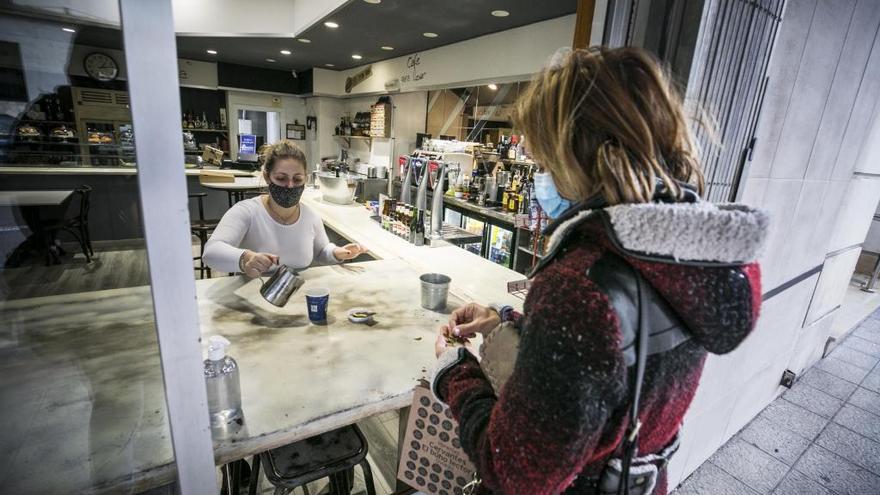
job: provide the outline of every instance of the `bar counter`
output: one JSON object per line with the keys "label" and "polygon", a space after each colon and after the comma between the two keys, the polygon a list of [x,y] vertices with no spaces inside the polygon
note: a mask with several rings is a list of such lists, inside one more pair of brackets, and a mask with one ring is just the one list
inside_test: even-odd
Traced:
{"label": "bar counter", "polygon": [[[59,167],[61,166],[0,166],[0,174],[5,175],[61,175],[84,176],[92,175],[105,176],[133,176],[137,174],[137,169],[134,167],[103,167],[81,166]],[[186,168],[185,172],[187,176],[198,176],[201,170],[220,170],[219,167],[205,167],[201,168]],[[237,176],[249,176],[253,174],[247,171],[224,169],[225,171],[232,172]]]}
{"label": "bar counter", "polygon": [[[507,293],[506,282],[523,279],[521,275],[452,245],[414,246],[380,228],[361,205],[340,206],[322,202],[317,191],[308,189],[303,203],[317,211],[333,230],[370,248],[377,261],[310,268],[302,272],[307,285],[331,288],[330,317],[326,326],[308,323],[303,293],[296,293],[285,308],[274,308],[258,295],[259,281],[238,276],[196,281],[202,336],[222,334],[231,340],[230,354],[240,363],[244,424],[215,434],[215,460],[218,465],[321,433],[367,417],[408,406],[416,383],[431,372],[435,331],[452,309],[470,301],[508,303],[520,308],[522,300]],[[0,303],[0,319],[11,323],[0,328],[0,340],[11,344],[0,365],[0,386],[8,430],[17,433],[3,437],[0,449],[7,453],[7,467],[17,475],[5,482],[12,493],[28,493],[141,491],[173,481],[174,469],[149,286],[27,299]],[[418,275],[433,270],[452,276],[449,308],[441,313],[421,309]],[[346,320],[345,311],[359,305],[376,311],[376,326],[355,325]]]}

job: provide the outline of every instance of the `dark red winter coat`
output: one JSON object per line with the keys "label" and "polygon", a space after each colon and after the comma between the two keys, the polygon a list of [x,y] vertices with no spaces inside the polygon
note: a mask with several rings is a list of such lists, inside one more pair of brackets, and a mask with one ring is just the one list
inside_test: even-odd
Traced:
{"label": "dark red winter coat", "polygon": [[[521,341],[513,374],[496,397],[478,363],[469,353],[451,350],[441,355],[432,387],[439,399],[447,403],[459,422],[462,446],[476,466],[485,490],[495,493],[532,495],[582,492],[575,479],[598,475],[619,444],[627,423],[630,385],[621,349],[619,318],[605,294],[586,275],[592,265],[605,256],[617,255],[641,274],[680,319],[692,338],[669,351],[649,357],[641,401],[639,454],[656,453],[672,441],[695,394],[707,352],[726,353],[738,346],[754,328],[761,302],[759,267],[755,260],[766,235],[767,217],[761,212],[737,205],[716,206],[705,202],[671,203],[617,205],[605,209],[573,208],[551,225],[551,252],[535,271],[519,325]],[[666,494],[665,472],[655,492]]]}

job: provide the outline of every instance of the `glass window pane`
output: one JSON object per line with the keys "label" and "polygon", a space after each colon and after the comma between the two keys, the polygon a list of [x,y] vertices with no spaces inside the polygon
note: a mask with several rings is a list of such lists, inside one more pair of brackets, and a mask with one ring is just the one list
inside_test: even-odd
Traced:
{"label": "glass window pane", "polygon": [[0,449],[4,454],[4,492],[12,493],[138,492],[173,482],[174,460],[169,432],[142,225],[135,158],[136,132],[132,125],[120,28],[63,16],[61,11],[80,12],[73,3],[49,16],[36,12],[8,12],[0,14],[0,244],[4,266],[0,271],[0,402],[5,422],[0,438]]}

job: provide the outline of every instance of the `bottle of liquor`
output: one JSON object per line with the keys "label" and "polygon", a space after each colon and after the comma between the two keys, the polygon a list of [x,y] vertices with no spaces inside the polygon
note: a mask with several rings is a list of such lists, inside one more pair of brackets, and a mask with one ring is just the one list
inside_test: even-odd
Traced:
{"label": "bottle of liquor", "polygon": [[415,218],[413,238],[412,243],[417,246],[423,246],[425,238],[425,213],[423,209],[419,209]]}
{"label": "bottle of liquor", "polygon": [[407,238],[410,243],[415,244],[415,237],[417,229],[417,225],[416,225],[418,217],[416,214],[414,209],[410,208],[409,216],[408,233]]}
{"label": "bottle of liquor", "polygon": [[502,207],[509,212],[516,212],[516,196],[518,188],[519,178],[518,174],[513,177],[510,187],[506,190],[506,198],[507,198]]}

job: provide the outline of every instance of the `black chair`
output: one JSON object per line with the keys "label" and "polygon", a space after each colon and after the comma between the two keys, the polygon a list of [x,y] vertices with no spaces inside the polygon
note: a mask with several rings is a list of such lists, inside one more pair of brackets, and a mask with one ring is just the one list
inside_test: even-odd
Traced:
{"label": "black chair", "polygon": [[354,467],[359,465],[362,470],[368,495],[375,495],[372,472],[366,457],[368,452],[367,440],[357,426],[351,425],[275,449],[270,450],[254,457],[249,489],[249,494],[254,494],[259,486],[259,472],[261,463],[268,479],[275,488],[275,495],[282,495],[313,481],[325,478],[330,480],[329,495],[348,495],[353,488],[354,474]]}
{"label": "black chair", "polygon": [[54,240],[61,231],[71,234],[79,244],[86,259],[86,263],[90,263],[94,255],[94,251],[92,246],[89,229],[90,195],[93,187],[87,185],[82,185],[73,190],[73,199],[69,204],[78,206],[72,215],[65,214],[63,218],[45,223],[41,226],[47,239]]}
{"label": "black chair", "polygon": [[191,233],[199,238],[200,246],[199,256],[192,257],[194,261],[198,261],[199,265],[194,267],[200,274],[200,278],[205,278],[205,274],[211,279],[211,269],[203,263],[203,257],[205,246],[209,236],[217,226],[220,220],[205,219],[204,208],[204,203],[207,193],[194,193],[188,195],[189,199],[196,199],[198,207],[198,217],[191,220]]}

